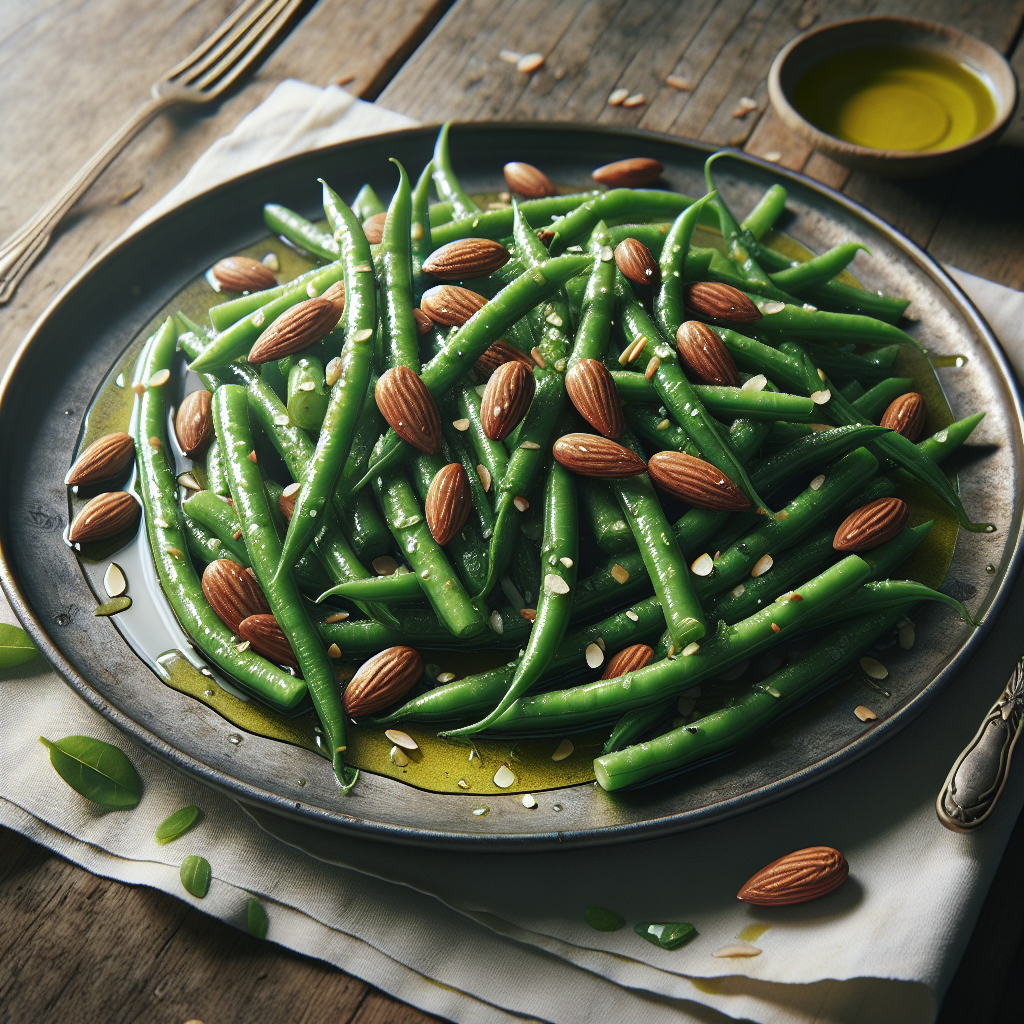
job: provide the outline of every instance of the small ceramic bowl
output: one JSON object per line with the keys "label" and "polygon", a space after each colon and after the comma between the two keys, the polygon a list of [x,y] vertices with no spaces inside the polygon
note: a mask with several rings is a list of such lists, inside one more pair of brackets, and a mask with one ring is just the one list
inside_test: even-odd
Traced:
{"label": "small ceramic bowl", "polygon": [[[785,124],[810,142],[818,150],[847,167],[893,177],[911,177],[937,173],[968,160],[995,142],[1010,122],[1018,100],[1018,86],[1013,72],[1006,60],[990,46],[972,36],[948,26],[929,21],[894,17],[871,17],[843,21],[821,26],[798,36],[778,53],[769,71],[768,86],[772,105]],[[897,46],[931,50],[973,70],[989,88],[995,108],[995,118],[985,130],[957,146],[931,151],[909,151],[871,148],[842,140],[820,130],[803,117],[792,104],[794,90],[807,70],[844,52],[869,47],[892,47]]]}

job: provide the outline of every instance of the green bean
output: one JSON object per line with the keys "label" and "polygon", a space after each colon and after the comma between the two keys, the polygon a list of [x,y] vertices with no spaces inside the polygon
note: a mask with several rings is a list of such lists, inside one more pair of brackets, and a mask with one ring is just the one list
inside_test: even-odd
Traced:
{"label": "green bean", "polygon": [[291,210],[278,204],[269,203],[264,205],[264,221],[274,234],[281,236],[302,249],[329,262],[338,259],[340,248],[329,232],[321,230],[305,218]]}
{"label": "green bean", "polygon": [[740,225],[741,230],[749,234],[755,239],[760,240],[766,232],[770,230],[784,211],[788,193],[784,186],[776,183],[769,187],[756,205],[750,212]]}
{"label": "green bean", "polygon": [[472,386],[465,382],[459,382],[455,387],[460,417],[469,421],[466,432],[471,441],[479,463],[487,469],[493,481],[500,481],[507,471],[508,457],[505,447],[502,443],[488,438],[483,428],[480,411],[480,397]]}
{"label": "green bean", "polygon": [[961,618],[973,626],[978,626],[964,605],[952,597],[941,593],[916,581],[888,579],[868,582],[857,592],[852,594],[843,610],[830,609],[814,621],[816,625],[824,626],[844,621],[850,617],[896,607],[903,608],[910,604],[927,601],[945,604],[957,611]]}
{"label": "green bean", "polygon": [[314,536],[317,526],[316,517],[323,513],[351,447],[355,427],[367,396],[372,340],[376,332],[376,292],[369,246],[355,215],[324,182],[324,206],[342,248],[346,295],[344,319],[345,343],[341,358],[340,374],[333,387],[319,438],[296,500],[282,552],[278,575],[284,574]]}
{"label": "green bean", "polygon": [[396,160],[391,160],[399,170],[400,180],[390,206],[384,228],[381,246],[381,267],[380,282],[383,299],[384,332],[387,343],[389,366],[407,366],[418,373],[420,368],[417,326],[413,314],[411,230],[412,204],[411,186],[404,167]]}
{"label": "green bean", "polygon": [[620,717],[628,711],[668,699],[799,631],[821,609],[842,601],[870,576],[869,565],[857,555],[849,555],[800,587],[801,600],[774,604],[706,639],[693,655],[665,659],[619,677],[517,700],[488,730],[492,732],[527,735],[576,730]]}
{"label": "green bean", "polygon": [[433,160],[434,167],[433,178],[438,195],[442,200],[449,200],[452,204],[452,214],[455,219],[462,219],[480,212],[480,206],[473,201],[463,189],[455,174],[451,163],[448,138],[451,122],[444,122],[436,138]]}
{"label": "green bean", "polygon": [[378,476],[374,481],[374,489],[379,503],[400,550],[408,560],[425,595],[439,618],[454,636],[461,638],[475,636],[486,627],[486,617],[482,604],[471,600],[453,570],[443,550],[432,537],[424,519],[423,511],[409,482],[403,473],[397,472],[385,479]]}
{"label": "green bean", "polygon": [[234,534],[240,534],[241,525],[234,509],[226,500],[209,491],[196,492],[182,503],[183,511],[192,519],[220,539],[225,552],[224,557],[228,557],[245,567],[251,565],[244,540],[240,535],[236,540]]}
{"label": "green bean", "polygon": [[229,492],[223,455],[218,444],[214,440],[207,450],[205,466],[206,470],[208,487],[214,493],[221,496],[226,496]]}
{"label": "green bean", "polygon": [[687,765],[730,749],[757,732],[824,682],[841,672],[868,648],[891,630],[896,622],[912,605],[907,605],[870,614],[846,623],[816,642],[798,662],[786,666],[771,674],[737,702],[692,724],[679,727],[653,740],[598,757],[593,764],[597,780],[605,791],[615,791],[679,769]]}
{"label": "green bean", "polygon": [[739,369],[753,374],[762,373],[772,380],[782,385],[790,392],[805,392],[807,381],[803,368],[799,362],[782,352],[764,343],[740,334],[731,328],[714,327],[712,328],[722,341],[736,362]]}
{"label": "green bean", "polygon": [[[430,208],[433,246],[439,247],[452,241],[468,237],[481,237],[499,241],[512,235],[513,225],[513,213],[511,208],[477,212],[446,222],[435,221],[435,212],[444,204],[436,204]],[[547,227],[552,216],[560,216],[575,209],[599,193],[583,193],[528,200],[520,203],[520,209],[533,228]]]}
{"label": "green bean", "polygon": [[422,264],[434,249],[432,238],[429,202],[429,189],[434,167],[432,159],[424,167],[412,192],[410,236],[411,272],[414,305],[418,305],[424,289],[424,282],[422,276]]}
{"label": "green bean", "polygon": [[660,330],[633,295],[621,273],[616,274],[616,287],[623,330],[631,344],[642,337],[654,342],[654,354],[659,360],[652,379],[663,402],[706,459],[724,473],[743,493],[755,508],[764,507],[764,503],[754,489],[741,462],[726,439],[720,433],[721,428],[708,414],[687,380],[672,348],[664,339]]}
{"label": "green bean", "polygon": [[[429,205],[428,209],[429,221],[431,228],[448,224],[452,221],[452,203],[448,200],[442,200]],[[428,164],[432,181],[433,167],[433,160]]]}
{"label": "green bean", "polygon": [[[667,627],[678,650],[706,635],[706,625],[702,609],[691,585],[690,575],[674,534],[652,484],[646,473],[633,477],[609,480],[608,484],[626,517],[662,607]],[[640,455],[638,443],[627,432],[620,441]]]}
{"label": "green bean", "polygon": [[472,735],[485,729],[505,712],[520,695],[530,690],[548,667],[565,635],[571,612],[571,595],[576,583],[576,564],[578,557],[577,517],[574,475],[558,463],[553,461],[545,490],[544,511],[545,526],[541,554],[541,562],[544,579],[537,605],[536,616],[526,648],[507,691],[493,710],[473,725],[445,731],[441,735]]}
{"label": "green bean", "polygon": [[[458,462],[463,466],[468,481],[473,509],[482,539],[489,540],[493,532],[495,523],[493,509],[477,467],[484,464],[475,462],[474,453],[463,435],[449,422],[445,422],[442,427],[443,436],[442,451],[446,459],[452,462]],[[483,577],[478,582],[482,586],[487,574],[485,568]],[[424,501],[426,496],[421,495]]]}
{"label": "green bean", "polygon": [[223,331],[243,318],[255,312],[262,306],[294,289],[300,284],[305,285],[325,268],[321,266],[317,266],[308,271],[283,284],[267,289],[249,293],[211,307],[209,313],[211,324],[216,331]]}
{"label": "green bean", "polygon": [[535,610],[541,587],[541,555],[539,545],[520,531],[508,571],[509,579],[525,601],[524,608],[531,608]]}
{"label": "green bean", "polygon": [[632,532],[606,482],[583,477],[579,482],[582,511],[586,516],[592,533],[600,549],[606,554],[611,555],[630,550],[636,547]]}
{"label": "green bean", "polygon": [[600,754],[605,755],[622,749],[629,746],[647,733],[667,716],[676,706],[676,699],[671,699],[666,702],[656,703],[644,708],[635,709],[622,715],[616,723]]}
{"label": "green bean", "polygon": [[213,402],[214,424],[219,443],[225,452],[232,495],[241,520],[249,556],[275,618],[291,645],[325,732],[336,776],[345,793],[354,785],[359,773],[346,765],[343,756],[346,746],[344,710],[331,663],[289,573],[277,574],[281,544],[275,527],[260,470],[248,457],[252,444],[245,390],[238,385],[225,385],[216,391]]}
{"label": "green bean", "polygon": [[918,345],[912,337],[895,326],[872,317],[858,314],[838,313],[786,303],[783,309],[772,312],[763,297],[748,293],[748,297],[759,307],[763,318],[747,326],[755,333],[778,339],[785,338],[814,340],[822,339],[871,345],[887,345],[898,343]]}
{"label": "green bean", "polygon": [[891,403],[897,398],[913,390],[914,382],[912,378],[889,377],[874,386],[852,402],[859,416],[872,422],[879,420]]}
{"label": "green bean", "polygon": [[[815,362],[830,374],[847,378],[855,378],[859,380],[881,380],[891,376],[891,370],[888,364],[883,365],[870,358],[835,348],[821,345],[807,344],[806,349],[812,356]],[[886,346],[881,350],[887,355],[898,346]]]}
{"label": "green bean", "polygon": [[603,221],[599,221],[595,226],[588,243],[588,251],[594,260],[592,270],[588,276],[585,291],[581,298],[581,314],[572,350],[566,369],[570,370],[582,359],[603,360],[607,350],[615,307],[614,283],[615,279],[615,266],[609,234]]}
{"label": "green bean", "polygon": [[692,234],[702,210],[717,197],[715,192],[709,192],[685,210],[676,218],[667,234],[661,251],[660,264],[661,283],[654,301],[655,318],[668,339],[674,340],[679,328],[686,318],[683,306],[681,278],[689,251]]}
{"label": "green bean", "polygon": [[326,411],[329,395],[324,382],[324,369],[321,360],[303,357],[297,359],[290,368],[288,376],[288,409],[289,417],[296,426],[314,433],[319,431]]}
{"label": "green bean", "polygon": [[352,203],[351,211],[361,224],[371,217],[386,211],[386,207],[372,187],[367,183],[361,187]]}
{"label": "green bean", "polygon": [[421,601],[423,597],[423,590],[415,573],[406,571],[393,573],[388,575],[349,580],[335,585],[321,594],[317,599],[318,603],[331,596],[338,596],[355,601],[389,604],[394,603],[400,604]]}
{"label": "green bean", "polygon": [[391,534],[378,509],[371,493],[364,490],[341,503],[334,505],[334,510],[346,538],[359,559],[369,561],[390,551],[392,547]]}
{"label": "green bean", "polygon": [[865,245],[852,242],[839,245],[818,256],[770,275],[771,280],[780,288],[794,295],[799,296],[814,288],[826,283],[843,271],[860,250],[870,253]]}
{"label": "green bean", "polygon": [[303,284],[298,285],[262,306],[253,314],[238,321],[215,338],[192,364],[190,368],[196,372],[220,370],[239,357],[247,354],[262,331],[288,309],[313,295],[321,294],[343,277],[344,269],[340,262],[320,269],[319,273]]}
{"label": "green bean", "polygon": [[[656,450],[661,451],[671,450],[685,452],[693,457],[700,458],[700,453],[683,429],[662,415],[663,408],[654,404],[638,404],[634,399],[630,399],[629,403],[624,406],[625,419],[632,430]],[[654,391],[654,401],[658,400],[657,392]],[[630,376],[640,376],[631,372]]]}
{"label": "green bean", "polygon": [[[204,598],[196,572],[185,554],[187,544],[180,526],[182,514],[176,499],[177,483],[166,445],[152,446],[149,437],[165,438],[166,417],[165,388],[147,387],[134,403],[131,432],[135,441],[139,488],[146,512],[145,523],[150,549],[163,593],[180,623],[197,648],[219,668],[277,708],[292,709],[305,694],[307,685],[250,651],[238,652],[235,639]],[[146,343],[137,363],[134,383],[148,382],[158,370],[169,368],[175,352],[176,334],[173,319],[168,318]]]}

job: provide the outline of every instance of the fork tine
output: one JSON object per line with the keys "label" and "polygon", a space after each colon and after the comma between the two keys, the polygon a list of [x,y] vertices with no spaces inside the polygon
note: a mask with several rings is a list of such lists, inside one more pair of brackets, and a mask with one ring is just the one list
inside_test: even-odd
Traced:
{"label": "fork tine", "polygon": [[266,4],[267,0],[244,0],[217,28],[212,34],[205,39],[187,56],[178,64],[165,73],[163,79],[170,80],[178,76],[201,59],[229,33],[256,3]]}
{"label": "fork tine", "polygon": [[268,11],[276,6],[281,0],[248,0],[248,3],[239,8],[240,17],[229,19],[233,24],[221,26],[225,31],[218,30],[210,45],[202,48],[202,53],[196,52],[195,59],[188,60],[164,76],[167,81],[187,86],[203,74],[237,44],[239,40],[244,40],[254,29],[258,30]]}
{"label": "fork tine", "polygon": [[281,0],[275,13],[263,19],[263,26],[258,33],[253,32],[238,44],[194,84],[194,88],[208,96],[218,95],[227,89],[257,61],[277,36],[282,28],[305,0]]}

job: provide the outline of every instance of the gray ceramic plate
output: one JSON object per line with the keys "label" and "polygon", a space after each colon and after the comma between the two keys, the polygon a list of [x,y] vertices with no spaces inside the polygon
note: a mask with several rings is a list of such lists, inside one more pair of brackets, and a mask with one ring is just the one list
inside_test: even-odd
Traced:
{"label": "gray ceramic plate", "polygon": [[[974,519],[999,524],[994,535],[960,532],[944,589],[963,599],[986,622],[974,633],[944,608],[932,607],[919,617],[915,649],[887,651],[890,697],[884,701],[860,679],[842,682],[730,755],[650,787],[612,796],[591,784],[538,793],[539,808],[527,811],[517,795],[495,795],[486,818],[471,815],[480,798],[433,794],[366,772],[350,797],[340,796],[327,762],[306,750],[251,735],[240,747],[226,741],[234,728],[205,706],[161,684],[108,620],[94,619],[95,598],[73,553],[61,542],[69,507],[62,480],[75,452],[85,413],[100,382],[158,310],[217,259],[266,237],[260,207],[271,199],[316,217],[321,175],[348,199],[367,178],[384,195],[392,188],[391,155],[416,172],[430,156],[434,129],[417,129],[348,143],[288,160],[240,178],[191,201],[109,251],[64,289],[30,334],[4,381],[0,411],[0,543],[4,589],[24,624],[56,669],[86,701],[154,753],[244,801],[330,828],[385,840],[497,849],[536,848],[559,843],[599,844],[667,834],[725,817],[776,799],[836,771],[898,732],[937,695],[981,642],[1003,602],[1022,558],[1022,410],[1007,362],[980,316],[953,282],[919,249],[868,212],[823,186],[745,156],[718,164],[717,180],[736,212],[746,212],[773,181],[782,180],[790,191],[786,232],[817,253],[842,240],[862,240],[873,252],[857,269],[866,286],[909,297],[918,341],[935,353],[966,356],[966,365],[937,371],[955,418],[983,409],[988,413],[958,465],[961,492]],[[673,138],[562,125],[481,124],[455,129],[452,137],[457,166],[469,192],[503,188],[501,166],[512,158],[540,164],[554,181],[587,187],[592,167],[640,153],[663,161],[667,184],[685,194],[703,194],[701,168],[708,149]],[[867,728],[851,712],[869,697],[883,714]]]}

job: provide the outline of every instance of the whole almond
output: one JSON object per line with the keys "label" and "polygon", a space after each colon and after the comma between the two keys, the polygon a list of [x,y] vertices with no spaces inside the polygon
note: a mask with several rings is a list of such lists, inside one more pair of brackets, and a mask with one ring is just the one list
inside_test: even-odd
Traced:
{"label": "whole almond", "polygon": [[233,633],[238,633],[241,621],[251,616],[270,613],[270,607],[259,584],[249,572],[239,564],[229,559],[221,559],[209,563],[203,573],[201,584],[204,595],[214,612]]}
{"label": "whole almond", "polygon": [[565,388],[573,404],[582,416],[601,434],[609,438],[617,438],[623,433],[625,426],[621,402],[614,381],[606,367],[597,360],[586,358],[578,361],[565,376]]}
{"label": "whole almond", "polygon": [[412,312],[416,325],[417,333],[421,335],[428,333],[433,328],[433,322],[429,316],[418,307],[414,307]]}
{"label": "whole almond", "polygon": [[344,312],[346,293],[344,280],[339,280],[331,285],[320,297],[321,298],[333,302],[337,308],[339,319]]}
{"label": "whole almond", "polygon": [[894,400],[888,407],[881,420],[881,426],[891,429],[915,443],[924,429],[927,412],[922,394],[911,392]]}
{"label": "whole almond", "polygon": [[702,384],[738,387],[740,383],[739,373],[732,355],[714,330],[700,321],[692,320],[684,322],[679,328],[676,335],[678,350],[691,379]]}
{"label": "whole almond", "polygon": [[199,390],[190,393],[182,401],[175,418],[175,431],[179,444],[186,455],[190,456],[200,451],[213,435],[213,426],[211,408],[212,394],[206,390]]}
{"label": "whole almond", "polygon": [[294,652],[287,637],[271,613],[259,613],[248,616],[239,623],[237,631],[243,641],[248,641],[253,649],[269,661],[278,665],[287,665],[297,670],[298,664]]}
{"label": "whole almond", "polygon": [[422,265],[423,272],[435,278],[451,281],[487,276],[505,265],[512,256],[500,242],[482,238],[464,238],[445,244],[429,255]]}
{"label": "whole almond", "polygon": [[648,464],[648,472],[657,486],[676,499],[685,501],[694,507],[724,511],[740,510],[750,508],[750,502],[733,482],[713,464],[682,452],[672,451],[663,451],[652,456]]}
{"label": "whole almond", "polygon": [[495,342],[478,358],[473,368],[478,377],[486,381],[500,365],[513,361],[521,362],[532,371],[534,364],[533,359],[526,353],[500,340]]}
{"label": "whole almond", "polygon": [[451,285],[441,285],[425,290],[422,296],[420,308],[433,322],[448,326],[461,326],[466,322],[487,303],[487,299],[480,294],[459,286]]}
{"label": "whole almond", "polygon": [[610,188],[637,188],[651,184],[660,177],[664,169],[662,164],[656,160],[648,158],[632,158],[618,161],[599,167],[592,172],[593,180]]}
{"label": "whole almond", "polygon": [[784,906],[809,901],[832,892],[845,881],[849,873],[848,863],[839,851],[829,847],[821,846],[798,850],[771,863],[751,877],[736,895],[739,900],[759,906]]}
{"label": "whole almond", "polygon": [[660,284],[660,267],[647,246],[635,238],[626,237],[614,249],[614,260],[620,272],[631,282],[638,285],[655,287]]}
{"label": "whole almond", "polygon": [[646,644],[637,644],[626,648],[619,652],[610,659],[601,678],[606,679],[616,678],[630,672],[635,671],[647,665],[654,658],[654,650]]}
{"label": "whole almond", "polygon": [[82,452],[69,470],[65,478],[65,485],[70,486],[98,483],[115,477],[125,470],[132,462],[135,452],[133,440],[129,434],[122,432],[106,434],[93,442]]}
{"label": "whole almond", "polygon": [[481,422],[485,435],[492,440],[503,441],[524,417],[534,396],[535,382],[531,370],[522,362],[515,360],[500,365],[489,378],[481,403]]}
{"label": "whole almond", "polygon": [[844,552],[861,552],[875,548],[899,534],[909,520],[909,508],[903,500],[890,496],[873,501],[857,509],[846,518],[836,532],[833,542],[833,549]]}
{"label": "whole almond", "polygon": [[505,179],[511,191],[526,198],[539,198],[555,195],[555,189],[549,178],[535,166],[524,162],[514,161],[505,164],[503,169]]}
{"label": "whole almond", "polygon": [[644,460],[630,450],[610,439],[597,435],[582,433],[571,433],[558,438],[553,446],[554,457],[561,464],[572,471],[585,476],[600,478],[620,478],[634,476],[644,472],[646,468]]}
{"label": "whole almond", "polygon": [[363,222],[362,227],[368,243],[372,245],[379,244],[382,240],[387,215],[386,210],[372,215]]}
{"label": "whole almond", "polygon": [[737,323],[755,322],[762,319],[762,314],[750,299],[738,289],[730,285],[719,282],[700,282],[684,286],[683,292],[685,308],[696,315]]}
{"label": "whole almond", "polygon": [[321,296],[302,301],[283,312],[259,337],[250,351],[248,358],[249,364],[260,364],[302,351],[326,335],[337,325],[340,314],[334,301]]}
{"label": "whole almond", "polygon": [[407,366],[397,366],[388,370],[378,379],[375,391],[376,402],[384,418],[400,437],[419,450],[429,454],[436,454],[441,448],[441,431],[439,411],[433,397],[419,376]]}
{"label": "whole almond", "polygon": [[76,515],[68,531],[68,540],[73,543],[83,543],[105,539],[115,536],[135,526],[138,522],[140,515],[140,507],[132,495],[123,491],[100,493],[87,502]]}
{"label": "whole almond", "polygon": [[277,281],[273,272],[259,261],[248,257],[232,256],[220,260],[212,267],[212,274],[222,289],[229,291],[257,291],[277,286]]}
{"label": "whole almond", "polygon": [[419,653],[410,647],[394,646],[381,652],[362,664],[345,689],[343,699],[345,713],[353,717],[361,717],[386,708],[407,692],[422,676],[423,662]]}
{"label": "whole almond", "polygon": [[428,527],[435,541],[440,545],[447,545],[465,525],[472,507],[472,499],[468,477],[462,463],[451,463],[439,470],[431,482],[425,499],[425,516]]}

